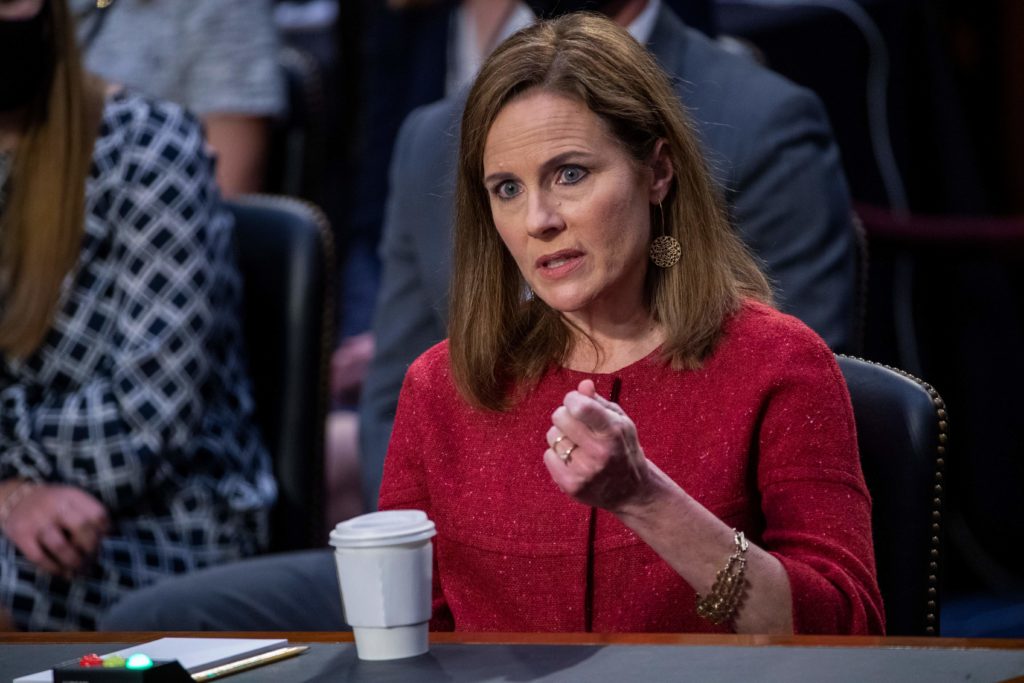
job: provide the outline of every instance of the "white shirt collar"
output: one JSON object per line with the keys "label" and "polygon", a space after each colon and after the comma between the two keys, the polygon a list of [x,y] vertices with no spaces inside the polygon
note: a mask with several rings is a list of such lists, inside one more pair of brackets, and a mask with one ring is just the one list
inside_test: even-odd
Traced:
{"label": "white shirt collar", "polygon": [[627,28],[629,32],[641,45],[645,45],[649,40],[661,6],[661,0],[648,0],[646,7],[640,13]]}
{"label": "white shirt collar", "polygon": [[[472,82],[487,56],[478,50],[474,29],[466,14],[461,8],[456,9],[454,25],[454,40],[450,42],[451,58],[448,64],[446,80],[446,95],[451,95]],[[518,30],[535,22],[535,16],[526,4],[519,2],[504,23],[496,36],[495,47]]]}
{"label": "white shirt collar", "polygon": [[[451,95],[472,82],[487,55],[479,53],[472,25],[461,8],[456,10],[453,41],[451,42],[452,56],[448,65],[446,80],[446,95]],[[646,44],[652,34],[661,4],[661,0],[648,0],[647,5],[627,27],[630,34],[641,44]],[[536,17],[525,3],[519,2],[502,27],[498,34],[495,45],[499,44],[518,30],[533,23]]]}

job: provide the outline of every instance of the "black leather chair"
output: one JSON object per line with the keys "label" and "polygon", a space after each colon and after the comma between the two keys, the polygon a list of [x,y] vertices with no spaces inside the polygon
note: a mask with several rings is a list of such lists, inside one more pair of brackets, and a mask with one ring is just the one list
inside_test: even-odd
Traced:
{"label": "black leather chair", "polygon": [[323,455],[329,357],[333,341],[333,237],[325,215],[314,204],[282,196],[252,195],[227,204],[235,217],[235,234],[239,265],[244,283],[243,325],[255,400],[255,418],[271,455],[278,484],[278,501],[271,516],[271,551],[323,546],[326,538],[323,526]]}
{"label": "black leather chair", "polygon": [[930,385],[904,372],[857,358],[839,356],[838,361],[851,395],[864,475],[873,500],[873,532],[879,581],[887,618],[887,633],[891,635],[938,635],[940,610],[940,568],[942,529],[943,474],[947,445],[947,416],[943,400]]}

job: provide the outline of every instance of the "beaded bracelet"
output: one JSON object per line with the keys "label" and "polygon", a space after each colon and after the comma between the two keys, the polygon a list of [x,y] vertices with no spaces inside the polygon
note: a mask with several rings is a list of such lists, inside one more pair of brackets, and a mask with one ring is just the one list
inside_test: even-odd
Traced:
{"label": "beaded bracelet", "polygon": [[696,608],[697,614],[717,625],[734,618],[742,599],[745,587],[746,552],[748,548],[748,543],[742,531],[734,530],[735,550],[728,560],[726,566],[717,572],[714,584],[706,596],[697,595]]}
{"label": "beaded bracelet", "polygon": [[0,532],[6,525],[8,519],[16,507],[21,501],[35,486],[35,482],[23,479],[17,485],[13,487],[0,503]]}

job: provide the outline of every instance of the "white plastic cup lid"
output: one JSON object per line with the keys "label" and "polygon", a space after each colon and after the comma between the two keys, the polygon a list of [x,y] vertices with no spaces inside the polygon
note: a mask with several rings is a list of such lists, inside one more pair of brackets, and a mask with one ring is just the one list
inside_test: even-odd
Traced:
{"label": "white plastic cup lid", "polygon": [[389,510],[364,514],[338,524],[330,535],[330,545],[339,548],[370,548],[420,542],[427,540],[436,535],[435,524],[427,516],[425,512],[418,510]]}

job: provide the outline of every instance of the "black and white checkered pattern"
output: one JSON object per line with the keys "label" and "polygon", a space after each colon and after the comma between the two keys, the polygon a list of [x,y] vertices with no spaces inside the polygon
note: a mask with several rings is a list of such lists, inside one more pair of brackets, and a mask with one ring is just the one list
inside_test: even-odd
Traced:
{"label": "black and white checkered pattern", "polygon": [[266,540],[266,511],[276,495],[269,460],[251,421],[252,403],[242,355],[238,308],[241,284],[233,262],[230,215],[218,203],[210,161],[196,120],[175,105],[150,101],[130,92],[109,97],[88,183],[86,232],[79,262],[64,284],[60,310],[42,347],[23,363],[0,357],[0,479],[16,477],[78,485],[106,505],[115,526],[88,573],[69,582],[48,575],[24,559],[7,539],[0,535],[0,603],[10,609],[19,627],[31,629],[92,628],[99,613],[125,590],[153,582],[158,578],[254,553]]}

